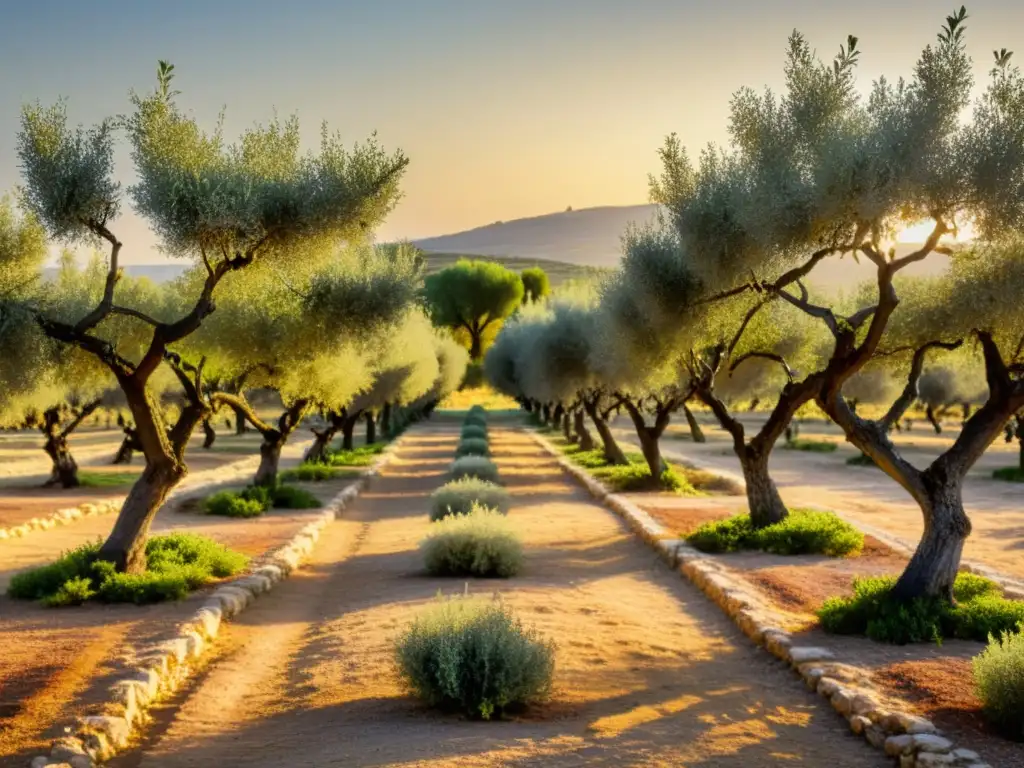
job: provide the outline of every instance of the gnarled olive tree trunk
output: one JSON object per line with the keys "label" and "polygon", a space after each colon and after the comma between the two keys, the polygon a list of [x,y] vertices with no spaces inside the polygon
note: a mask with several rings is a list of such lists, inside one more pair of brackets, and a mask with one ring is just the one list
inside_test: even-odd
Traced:
{"label": "gnarled olive tree trunk", "polygon": [[346,416],[341,426],[342,438],[342,449],[346,451],[354,450],[354,430],[361,414],[356,414]]}
{"label": "gnarled olive tree trunk", "polygon": [[782,521],[787,517],[788,511],[768,470],[768,455],[762,453],[756,448],[746,445],[736,450],[741,465],[746,487],[746,493],[750,517],[755,528],[762,528]]}
{"label": "gnarled olive tree trunk", "polygon": [[384,437],[388,439],[391,435],[392,427],[392,407],[390,402],[386,402],[382,408],[381,417],[381,430]]}
{"label": "gnarled olive tree trunk", "polygon": [[44,488],[59,485],[63,488],[71,488],[80,486],[78,475],[78,466],[70,451],[66,437],[58,431],[48,435],[43,448],[52,461],[51,477],[44,483]]}
{"label": "gnarled olive tree trunk", "polygon": [[125,436],[115,455],[111,463],[114,465],[131,464],[135,450],[142,450],[137,429],[127,426],[123,429]]}
{"label": "gnarled olive tree trunk", "polygon": [[201,423],[204,434],[204,440],[202,446],[205,449],[210,449],[214,444],[216,437],[216,432],[211,422],[211,418],[209,417],[203,419]]}
{"label": "gnarled olive tree trunk", "polygon": [[339,428],[330,423],[321,430],[313,429],[314,439],[313,443],[307,451],[303,459],[303,463],[326,463],[328,458],[330,444],[333,440]]}
{"label": "gnarled olive tree trunk", "polygon": [[300,399],[287,408],[279,419],[277,428],[260,428],[264,439],[260,446],[261,460],[253,481],[254,485],[270,487],[276,486],[281,452],[288,439],[299,425],[307,410],[310,401],[304,399]]}
{"label": "gnarled olive tree trunk", "polygon": [[365,445],[371,445],[376,442],[376,420],[372,411],[367,411],[364,415],[366,431],[365,440]]}
{"label": "gnarled olive tree trunk", "polygon": [[574,444],[576,441],[576,437],[573,431],[573,417],[570,410],[567,409],[562,412],[561,425],[564,439],[570,444]]}
{"label": "gnarled olive tree trunk", "polygon": [[691,410],[685,402],[681,406],[688,424],[692,438],[695,443],[706,443],[706,438],[699,424]]}
{"label": "gnarled olive tree trunk", "polygon": [[579,406],[574,413],[574,431],[581,451],[593,451],[595,448],[595,443],[592,435],[586,426],[584,410]]}
{"label": "gnarled olive tree trunk", "polygon": [[643,456],[647,464],[652,477],[659,478],[667,471],[668,467],[662,456],[660,448],[660,438],[669,422],[670,416],[668,410],[661,410],[656,415],[654,425],[647,425],[643,414],[637,405],[627,400],[623,403],[633,422]]}
{"label": "gnarled olive tree trunk", "polygon": [[245,413],[242,409],[236,407],[232,407],[235,417],[235,434],[240,436],[246,434],[248,430]]}
{"label": "gnarled olive tree trunk", "polygon": [[584,408],[594,424],[602,443],[605,458],[610,464],[623,466],[628,464],[628,460],[615,439],[608,424],[606,416],[599,409],[594,401],[584,401]]}
{"label": "gnarled olive tree trunk", "polygon": [[962,480],[948,483],[937,483],[926,480],[926,497],[919,499],[924,521],[924,532],[912,557],[893,590],[893,596],[899,599],[907,600],[924,595],[941,597],[949,601],[953,600],[953,586],[960,564],[964,544],[971,531],[971,524],[965,512],[962,499]]}

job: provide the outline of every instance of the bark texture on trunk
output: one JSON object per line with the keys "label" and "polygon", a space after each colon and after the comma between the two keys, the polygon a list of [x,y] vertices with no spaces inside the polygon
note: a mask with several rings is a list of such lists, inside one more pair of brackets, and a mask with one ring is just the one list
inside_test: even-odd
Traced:
{"label": "bark texture on trunk", "polygon": [[52,462],[51,477],[44,483],[44,487],[51,487],[59,485],[63,488],[71,488],[80,486],[78,475],[78,466],[70,452],[66,438],[61,433],[48,434],[44,449]]}
{"label": "bark texture on trunk", "polygon": [[586,426],[584,410],[578,407],[574,414],[574,429],[579,445],[581,451],[593,451],[595,448],[595,443],[592,435]]}
{"label": "bark texture on trunk", "polygon": [[652,477],[659,477],[668,469],[662,457],[660,449],[660,441],[658,437],[654,436],[650,427],[645,427],[638,432],[638,438],[640,443],[641,451],[647,464]]}
{"label": "bark texture on trunk", "polygon": [[392,424],[392,407],[390,402],[386,402],[382,408],[381,417],[381,430],[384,437],[387,438],[391,436]]}
{"label": "bark texture on trunk", "polygon": [[142,572],[146,568],[145,547],[146,539],[152,520],[172,490],[186,473],[184,465],[173,461],[161,461],[147,465],[139,479],[132,487],[124,503],[110,535],[99,551],[98,558],[115,563],[117,570],[132,573]]}
{"label": "bark texture on trunk", "polygon": [[706,438],[697,420],[689,407],[684,403],[682,408],[690,430],[692,438],[695,443],[706,443]]}
{"label": "bark texture on trunk", "polygon": [[365,421],[366,429],[365,444],[370,445],[376,442],[376,422],[373,413],[369,411],[365,413]]}
{"label": "bark texture on trunk", "polygon": [[544,424],[550,424],[552,418],[551,409],[549,404],[544,404],[541,409],[542,417]]}
{"label": "bark texture on trunk", "polygon": [[768,470],[768,457],[748,448],[737,452],[744,476],[750,517],[755,528],[762,528],[783,521],[788,515],[788,511]]}
{"label": "bark texture on trunk", "polygon": [[315,438],[311,446],[303,458],[303,462],[308,463],[326,463],[328,457],[330,445],[334,438],[337,432],[337,427],[332,426],[328,426],[321,430],[313,430]]}
{"label": "bark texture on trunk", "polygon": [[232,409],[235,415],[235,431],[236,435],[243,435],[247,433],[248,427],[245,414],[243,410],[234,406]]}
{"label": "bark texture on trunk", "polygon": [[952,485],[928,487],[928,496],[921,505],[925,524],[923,535],[910,561],[893,590],[893,596],[902,600],[908,600],[922,595],[937,596],[953,601],[953,584],[959,568],[964,543],[971,531],[971,525],[963,506],[959,482]]}
{"label": "bark texture on trunk", "polygon": [[623,466],[628,464],[628,460],[613,435],[605,417],[600,413],[594,405],[589,404],[585,406],[602,442],[605,459],[611,464]]}
{"label": "bark texture on trunk", "polygon": [[342,434],[342,449],[348,451],[354,450],[354,430],[359,416],[346,418],[343,423],[341,428]]}
{"label": "bark texture on trunk", "polygon": [[135,450],[141,450],[137,433],[133,428],[125,427],[124,432],[125,436],[112,462],[113,465],[130,464]]}
{"label": "bark texture on trunk", "polygon": [[210,449],[214,444],[216,437],[216,432],[211,422],[210,417],[202,420],[202,427],[204,434],[204,441],[202,445],[203,449]]}
{"label": "bark texture on trunk", "polygon": [[469,332],[471,340],[470,353],[470,357],[472,361],[478,361],[482,355],[482,332],[470,330]]}
{"label": "bark texture on trunk", "polygon": [[941,434],[942,430],[941,422],[939,421],[934,408],[930,405],[926,406],[925,414],[927,419],[931,424],[936,434]]}
{"label": "bark texture on trunk", "polygon": [[265,436],[260,446],[261,459],[254,480],[254,485],[271,487],[276,486],[281,452],[285,442],[285,437],[279,434],[275,436]]}
{"label": "bark texture on trunk", "polygon": [[572,430],[573,422],[572,416],[568,410],[565,410],[562,415],[562,421],[561,425],[564,439],[570,444],[574,444],[576,440]]}

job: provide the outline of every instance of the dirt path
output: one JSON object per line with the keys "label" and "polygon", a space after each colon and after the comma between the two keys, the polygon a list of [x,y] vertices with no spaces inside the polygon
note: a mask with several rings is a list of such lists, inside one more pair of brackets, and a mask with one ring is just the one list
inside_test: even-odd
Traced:
{"label": "dirt path", "polygon": [[327,529],[308,566],[224,629],[215,660],[179,700],[159,713],[144,745],[111,763],[122,768],[180,768],[186,766],[474,766],[779,765],[884,766],[887,759],[853,736],[823,700],[809,693],[789,671],[749,644],[714,605],[668,569],[609,512],[594,503],[525,434],[495,428],[493,444],[504,478],[515,496],[512,517],[519,523],[529,552],[525,574],[508,582],[470,582],[470,590],[484,594],[498,588],[523,619],[555,639],[559,648],[554,701],[514,722],[472,722],[428,711],[403,695],[390,665],[390,641],[437,592],[462,592],[464,582],[425,577],[416,546],[427,530],[427,495],[441,483],[455,445],[456,429],[436,425],[410,433],[394,462],[341,520]]}

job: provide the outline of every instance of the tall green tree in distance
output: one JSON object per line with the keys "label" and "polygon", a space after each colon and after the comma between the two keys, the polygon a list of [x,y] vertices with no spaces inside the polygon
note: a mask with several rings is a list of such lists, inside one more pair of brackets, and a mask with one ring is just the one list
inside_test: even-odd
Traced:
{"label": "tall green tree in distance", "polygon": [[551,287],[549,278],[546,272],[540,267],[531,267],[523,270],[520,275],[524,287],[523,302],[531,301],[535,302],[543,299],[550,295],[551,291]]}
{"label": "tall green tree in distance", "polygon": [[517,274],[497,263],[462,259],[454,265],[426,278],[425,283],[425,294],[432,319],[436,325],[467,332],[470,339],[470,358],[476,362],[483,355],[483,334],[492,324],[504,320],[520,306],[524,291],[523,281]]}

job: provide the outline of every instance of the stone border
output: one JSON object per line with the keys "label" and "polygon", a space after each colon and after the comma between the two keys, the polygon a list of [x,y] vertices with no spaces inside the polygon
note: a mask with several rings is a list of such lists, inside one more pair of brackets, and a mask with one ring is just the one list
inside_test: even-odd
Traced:
{"label": "stone border", "polygon": [[829,700],[835,710],[847,720],[853,733],[863,736],[872,746],[899,760],[900,768],[943,766],[963,766],[967,768],[991,768],[973,751],[956,748],[929,720],[909,713],[888,710],[880,703],[877,691],[860,681],[850,683],[857,670],[839,662],[829,648],[793,646],[793,636],[780,628],[775,611],[749,590],[746,583],[710,556],[700,552],[672,534],[649,514],[621,495],[615,493],[565,456],[537,431],[527,428],[542,449],[555,457],[562,468],[615,513],[668,563],[698,587],[721,608],[746,636],[794,669],[811,689]]}
{"label": "stone border", "polygon": [[[33,518],[17,526],[6,528],[0,528],[0,542],[10,539],[21,538],[37,531],[43,531],[72,523],[84,518],[109,514],[119,512],[128,495],[124,494],[58,510],[46,516]],[[203,481],[193,485],[175,488],[164,502],[178,501],[205,495],[215,486],[229,484],[253,473],[260,457],[250,456],[230,463],[221,467],[213,468],[196,473],[193,478]],[[313,441],[307,440],[294,445],[304,449]]]}
{"label": "stone border", "polygon": [[323,529],[340,515],[392,458],[405,434],[389,444],[367,469],[363,470],[356,480],[333,498],[324,511],[312,515],[312,521],[306,525],[286,544],[263,555],[246,574],[218,586],[192,617],[181,624],[173,635],[138,654],[139,665],[134,672],[111,685],[103,709],[107,714],[79,718],[63,730],[68,735],[55,739],[48,756],[37,756],[30,761],[32,768],[47,766],[90,768],[110,758],[130,743],[132,736],[148,723],[147,708],[174,691],[190,676],[194,662],[202,657],[217,636],[221,623],[242,612],[260,595],[271,590],[300,566],[302,560],[313,550]]}

